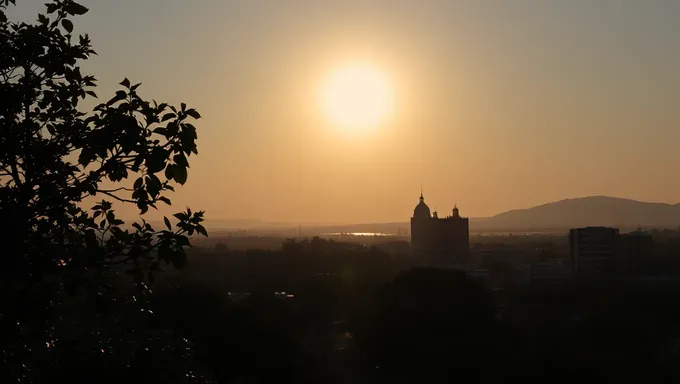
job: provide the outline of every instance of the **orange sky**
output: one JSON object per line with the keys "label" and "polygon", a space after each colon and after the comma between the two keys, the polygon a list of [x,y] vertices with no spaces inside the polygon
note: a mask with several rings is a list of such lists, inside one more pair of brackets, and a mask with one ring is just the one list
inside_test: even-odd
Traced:
{"label": "orange sky", "polygon": [[[99,77],[102,99],[125,77],[143,83],[142,96],[175,103],[183,101],[200,111],[199,156],[193,159],[187,185],[173,195],[174,209],[187,205],[208,211],[207,218],[249,218],[293,222],[366,222],[406,220],[412,213],[422,186],[429,206],[447,213],[456,202],[464,215],[479,217],[565,198],[599,194],[662,202],[680,202],[680,49],[680,2],[656,1],[635,2],[437,1],[273,1],[83,0],[90,13],[76,21],[76,31],[89,33],[99,54],[84,67]],[[390,79],[396,103],[393,118],[365,131],[344,131],[332,128],[318,106],[318,92],[329,72],[354,59],[370,62]],[[32,16],[39,4],[21,4],[19,17]]]}

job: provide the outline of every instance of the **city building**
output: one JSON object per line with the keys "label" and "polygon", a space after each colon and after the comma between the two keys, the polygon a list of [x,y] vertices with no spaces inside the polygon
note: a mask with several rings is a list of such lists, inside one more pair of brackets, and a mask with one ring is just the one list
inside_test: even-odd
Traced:
{"label": "city building", "polygon": [[436,210],[432,215],[421,192],[420,200],[415,208],[411,223],[411,243],[414,256],[418,257],[424,265],[435,266],[449,266],[468,261],[469,250],[469,227],[468,218],[461,217],[457,205],[453,208],[451,216],[440,218]]}
{"label": "city building", "polygon": [[620,236],[619,247],[619,260],[618,264],[620,273],[626,275],[641,275],[648,272],[648,264],[654,250],[654,243],[651,234],[640,231],[635,231]]}
{"label": "city building", "polygon": [[582,228],[571,229],[569,233],[570,253],[575,274],[580,277],[599,277],[610,276],[616,274],[618,268],[617,255],[619,251],[619,231],[617,228],[601,227],[586,227]]}
{"label": "city building", "polygon": [[570,251],[575,274],[582,277],[640,276],[646,273],[648,264],[654,250],[654,243],[651,234],[639,231],[624,234],[620,234],[618,229],[603,227],[587,227],[570,230]]}
{"label": "city building", "polygon": [[527,276],[529,284],[560,282],[573,278],[573,269],[568,260],[561,258],[551,258],[541,262],[528,264],[526,267]]}

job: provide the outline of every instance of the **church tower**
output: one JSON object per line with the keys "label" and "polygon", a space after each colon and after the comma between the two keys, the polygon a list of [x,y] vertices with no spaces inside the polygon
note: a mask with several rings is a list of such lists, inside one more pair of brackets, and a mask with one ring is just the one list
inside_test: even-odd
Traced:
{"label": "church tower", "polygon": [[425,201],[421,190],[420,199],[414,210],[413,216],[410,221],[411,227],[411,242],[413,255],[421,261],[424,265],[433,266],[450,267],[460,262],[464,262],[468,259],[469,251],[469,227],[468,218],[460,216],[459,208],[455,205],[450,216],[440,218],[435,211],[433,216]]}
{"label": "church tower", "polygon": [[411,219],[411,240],[413,253],[417,256],[423,256],[426,247],[428,228],[430,222],[432,218],[429,207],[425,204],[423,195],[421,190],[419,202],[415,208],[413,216]]}

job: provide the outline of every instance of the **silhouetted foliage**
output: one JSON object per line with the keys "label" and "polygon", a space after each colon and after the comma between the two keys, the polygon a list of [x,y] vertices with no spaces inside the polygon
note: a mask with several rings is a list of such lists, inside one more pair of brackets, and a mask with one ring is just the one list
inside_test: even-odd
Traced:
{"label": "silhouetted foliage", "polygon": [[[9,21],[4,11],[14,0],[3,0],[0,4],[0,176],[0,215],[2,222],[3,265],[0,269],[2,289],[3,360],[10,368],[1,371],[15,377],[37,373],[31,366],[59,352],[52,352],[60,329],[55,323],[55,312],[71,299],[63,295],[84,292],[101,301],[111,284],[113,266],[129,274],[142,290],[146,289],[145,282],[153,282],[162,262],[180,267],[186,260],[185,248],[190,246],[189,236],[195,233],[208,235],[202,224],[204,212],[178,212],[174,225],[165,217],[166,229],[156,230],[143,220],[128,227],[116,216],[114,204],[134,204],[142,215],[161,203],[172,204],[166,194],[187,181],[190,156],[197,154],[196,131],[190,120],[200,118],[199,113],[183,104],[178,108],[162,103],[145,101],[136,93],[140,85],[124,79],[115,95],[89,112],[82,111],[78,103],[88,97],[96,98],[94,76],[81,73],[79,63],[95,54],[87,34],[76,36],[72,19],[87,12],[87,8],[71,0],[56,0],[46,4],[46,12],[39,15],[34,25]],[[93,205],[93,198],[107,198]]]}
{"label": "silhouetted foliage", "polygon": [[[214,374],[217,382],[283,382],[306,383],[380,382],[399,383],[444,382],[506,382],[518,380],[532,382],[573,382],[586,376],[606,380],[655,382],[678,377],[680,319],[674,309],[680,302],[677,284],[630,284],[573,282],[543,286],[524,285],[495,290],[494,285],[456,270],[412,269],[409,259],[359,245],[319,239],[301,240],[284,240],[281,250],[250,250],[219,254],[213,249],[191,250],[190,262],[183,274],[158,281],[153,304],[159,322],[195,343],[195,360]],[[535,248],[527,238],[527,250]]]}
{"label": "silhouetted foliage", "polygon": [[215,252],[219,253],[220,254],[229,254],[230,251],[228,245],[224,243],[220,242],[221,243],[217,243],[214,248]]}
{"label": "silhouetted foliage", "polygon": [[363,327],[357,330],[356,341],[367,353],[369,366],[376,366],[375,375],[383,382],[450,382],[460,378],[477,381],[485,376],[486,364],[494,336],[494,307],[490,297],[485,290],[461,271],[418,268],[410,270],[398,276],[394,281],[379,292],[374,312]]}

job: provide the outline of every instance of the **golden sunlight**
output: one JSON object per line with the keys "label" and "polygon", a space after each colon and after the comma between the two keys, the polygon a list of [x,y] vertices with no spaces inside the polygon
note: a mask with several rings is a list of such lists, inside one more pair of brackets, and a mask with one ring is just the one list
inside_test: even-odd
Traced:
{"label": "golden sunlight", "polygon": [[337,68],[327,79],[322,89],[321,98],[321,105],[324,115],[331,123],[339,126],[344,129],[363,129],[376,126],[385,120],[392,112],[394,94],[386,75],[376,68],[367,64],[357,63]]}

